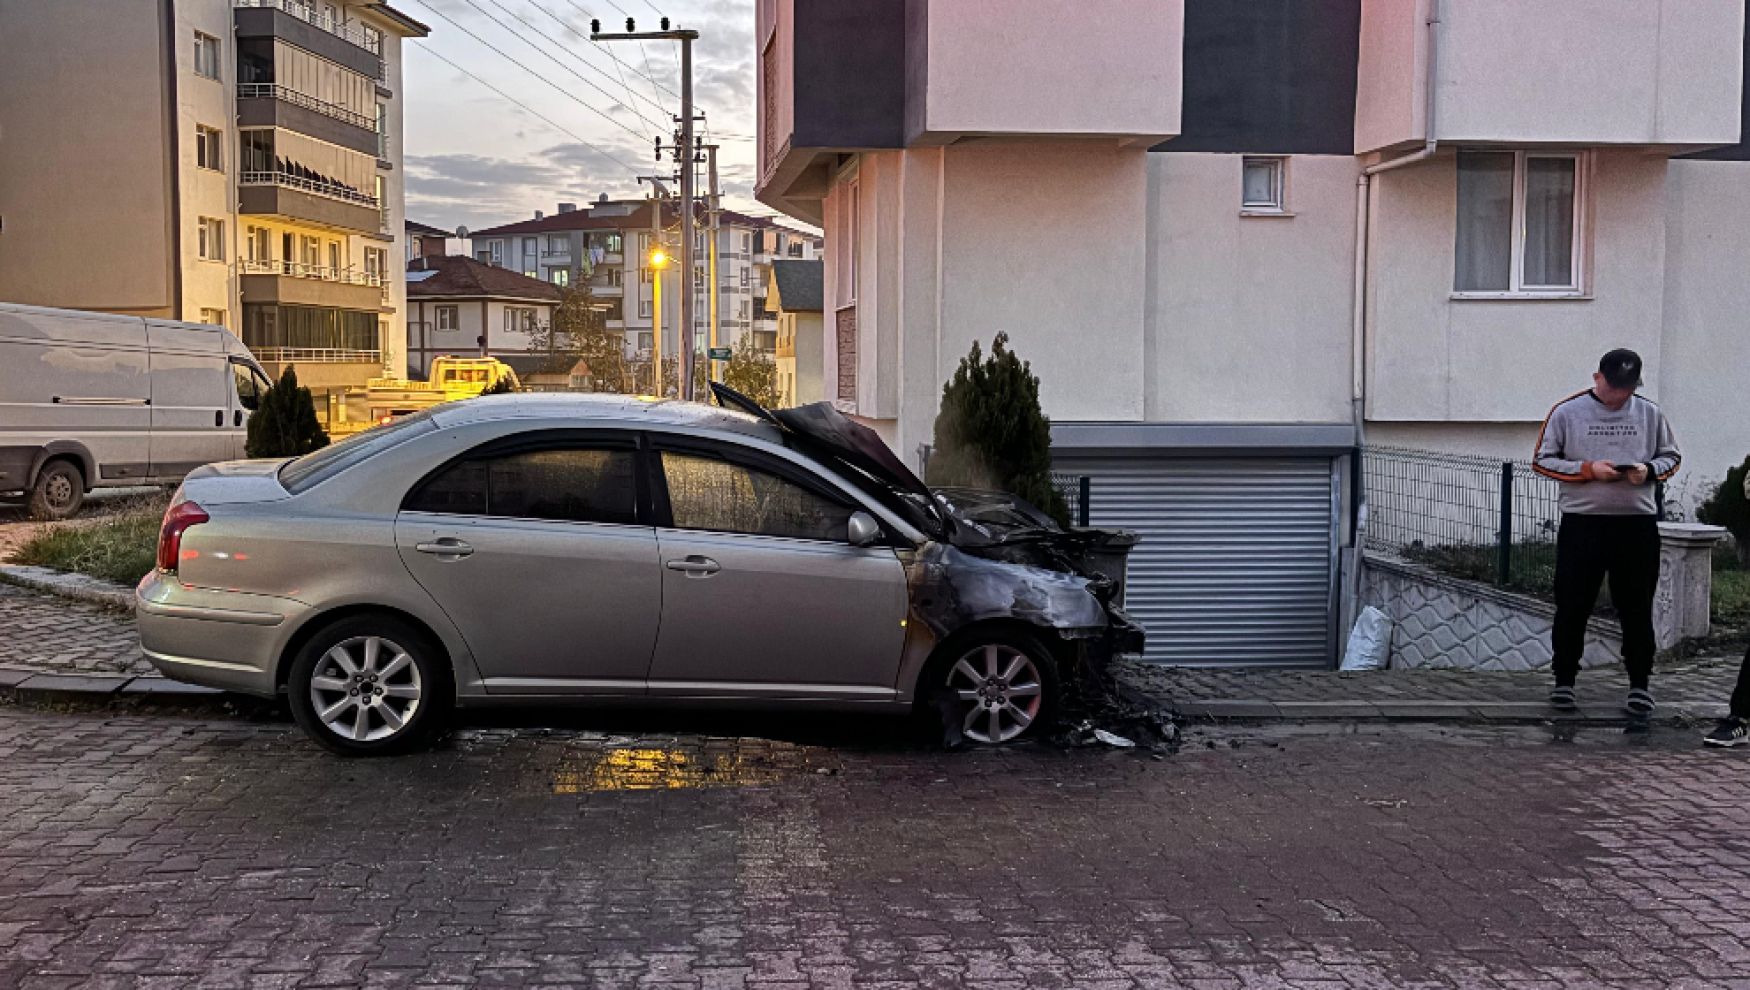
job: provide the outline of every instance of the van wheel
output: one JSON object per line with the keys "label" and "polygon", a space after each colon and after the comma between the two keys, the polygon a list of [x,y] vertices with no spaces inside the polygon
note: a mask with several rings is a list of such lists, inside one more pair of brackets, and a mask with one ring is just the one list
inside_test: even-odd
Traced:
{"label": "van wheel", "polygon": [[335,623],[312,637],[295,658],[287,682],[288,700],[296,722],[314,741],[334,753],[349,756],[380,755],[406,752],[424,745],[440,727],[453,703],[447,673],[441,666],[443,654],[426,636],[406,623],[387,615],[356,615]]}
{"label": "van wheel", "polygon": [[44,521],[62,520],[75,514],[82,505],[85,493],[85,479],[79,467],[69,461],[57,460],[49,463],[42,468],[29,494],[28,511],[33,519]]}

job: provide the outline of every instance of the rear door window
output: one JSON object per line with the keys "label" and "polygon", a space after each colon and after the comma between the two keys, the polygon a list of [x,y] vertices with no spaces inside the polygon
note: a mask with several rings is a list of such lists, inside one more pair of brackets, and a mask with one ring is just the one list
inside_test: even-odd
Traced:
{"label": "rear door window", "polygon": [[410,494],[403,508],[409,511],[557,521],[637,525],[638,481],[637,452],[629,445],[565,444],[496,452],[471,453],[439,470]]}

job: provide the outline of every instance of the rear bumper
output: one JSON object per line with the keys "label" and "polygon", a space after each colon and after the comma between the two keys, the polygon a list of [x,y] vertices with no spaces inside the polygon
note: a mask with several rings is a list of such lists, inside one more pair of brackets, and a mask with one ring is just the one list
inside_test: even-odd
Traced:
{"label": "rear bumper", "polygon": [[274,697],[277,689],[277,666],[291,631],[309,608],[302,602],[280,597],[192,588],[153,572],[136,588],[136,622],[145,656],[163,675],[179,681],[264,697]]}

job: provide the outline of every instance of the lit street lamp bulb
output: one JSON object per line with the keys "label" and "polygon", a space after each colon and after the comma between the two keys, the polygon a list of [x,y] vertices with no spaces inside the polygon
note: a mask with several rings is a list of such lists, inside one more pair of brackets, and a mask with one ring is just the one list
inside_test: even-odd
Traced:
{"label": "lit street lamp bulb", "polygon": [[663,249],[658,248],[653,250],[650,255],[650,263],[652,268],[664,268],[669,258]]}

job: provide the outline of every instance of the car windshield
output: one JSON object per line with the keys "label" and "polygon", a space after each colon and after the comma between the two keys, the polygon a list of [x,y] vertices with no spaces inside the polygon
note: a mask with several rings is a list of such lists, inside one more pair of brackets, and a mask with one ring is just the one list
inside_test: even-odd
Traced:
{"label": "car windshield", "polygon": [[434,429],[430,408],[360,432],[314,452],[287,462],[279,471],[279,481],[290,493],[297,494],[380,452]]}

